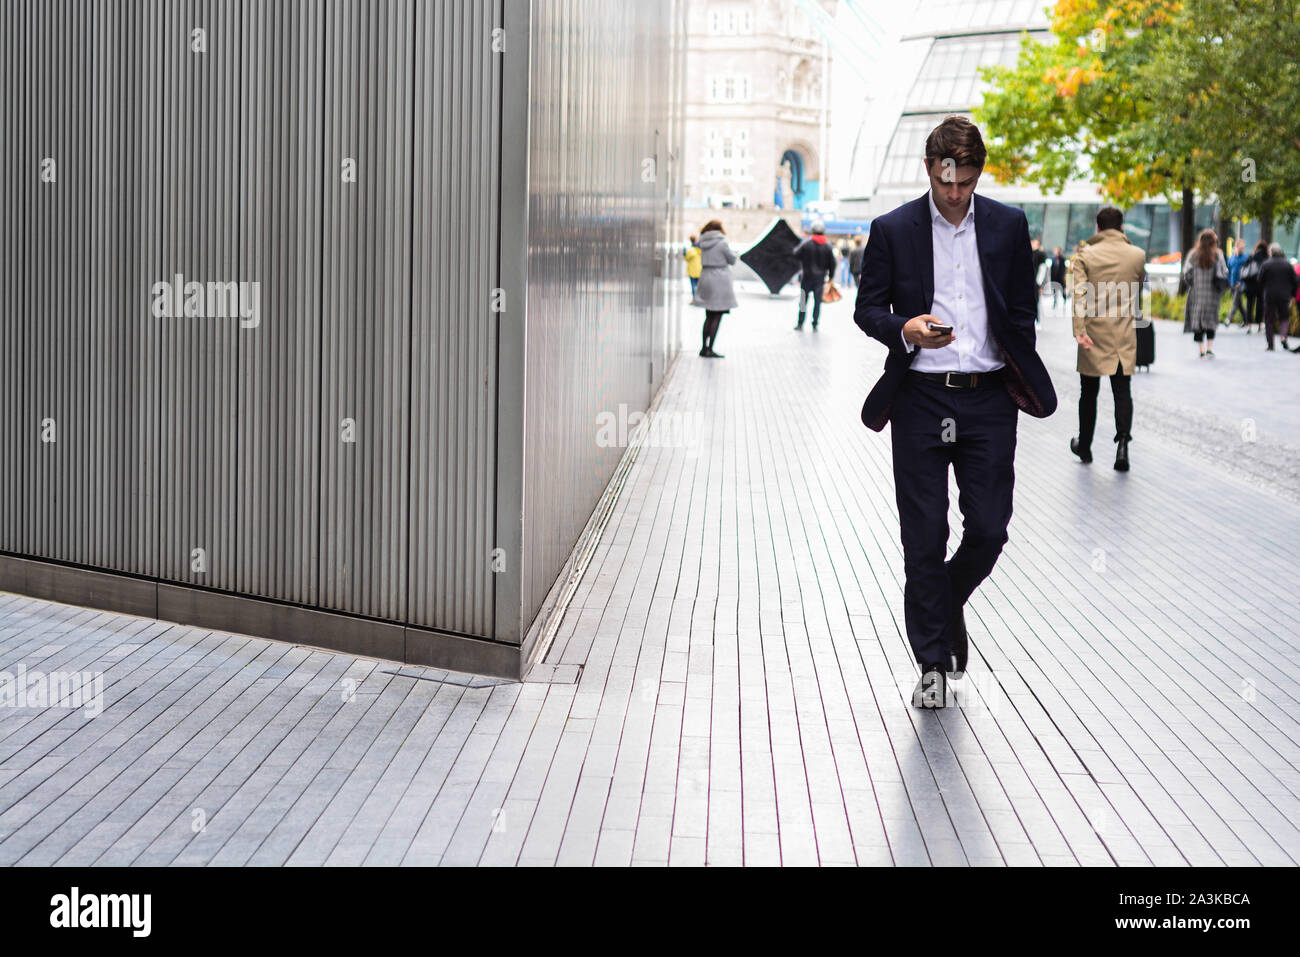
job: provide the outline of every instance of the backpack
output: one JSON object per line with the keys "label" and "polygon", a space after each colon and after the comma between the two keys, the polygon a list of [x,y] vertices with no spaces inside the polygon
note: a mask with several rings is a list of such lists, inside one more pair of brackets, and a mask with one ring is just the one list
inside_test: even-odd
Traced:
{"label": "backpack", "polygon": [[1252,257],[1243,265],[1239,274],[1239,278],[1243,281],[1253,282],[1258,280],[1261,266],[1260,262]]}

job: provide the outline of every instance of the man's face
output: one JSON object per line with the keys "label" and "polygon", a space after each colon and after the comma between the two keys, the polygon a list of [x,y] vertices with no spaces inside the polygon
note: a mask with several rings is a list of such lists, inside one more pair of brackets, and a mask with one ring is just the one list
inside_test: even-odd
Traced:
{"label": "man's face", "polygon": [[982,172],[982,168],[971,166],[957,166],[951,161],[927,158],[925,162],[930,181],[932,195],[936,206],[941,213],[956,213],[965,211]]}

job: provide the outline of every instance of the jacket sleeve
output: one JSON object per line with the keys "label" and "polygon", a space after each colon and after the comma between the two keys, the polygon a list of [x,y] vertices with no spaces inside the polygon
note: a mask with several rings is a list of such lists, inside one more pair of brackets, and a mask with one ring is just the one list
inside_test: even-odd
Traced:
{"label": "jacket sleeve", "polygon": [[726,259],[727,264],[730,265],[737,263],[737,257],[728,244],[724,242],[722,245],[722,250]]}
{"label": "jacket sleeve", "polygon": [[1086,334],[1086,318],[1092,303],[1092,291],[1089,283],[1085,258],[1081,251],[1077,251],[1072,260],[1071,270],[1073,333],[1076,338]]}
{"label": "jacket sleeve", "polygon": [[892,351],[907,353],[901,330],[909,318],[892,312],[891,293],[892,281],[895,264],[891,242],[884,227],[878,225],[865,247],[855,307],[854,322],[867,334],[883,344]]}
{"label": "jacket sleeve", "polygon": [[1006,301],[1008,318],[1013,326],[1018,328],[1021,333],[1027,335],[1029,344],[1033,347],[1036,337],[1035,323],[1038,315],[1038,290],[1033,251],[1031,246],[1026,215],[1022,211],[1016,210],[1016,238],[1013,243]]}

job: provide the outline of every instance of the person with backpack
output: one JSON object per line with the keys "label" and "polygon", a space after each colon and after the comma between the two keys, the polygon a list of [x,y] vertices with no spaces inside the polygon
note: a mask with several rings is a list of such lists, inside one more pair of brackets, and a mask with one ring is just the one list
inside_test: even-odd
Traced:
{"label": "person with backpack", "polygon": [[1245,251],[1246,245],[1244,239],[1238,238],[1234,242],[1235,254],[1229,257],[1227,261],[1229,273],[1229,286],[1233,294],[1232,304],[1226,321],[1226,325],[1231,325],[1237,313],[1241,311],[1243,319],[1243,327],[1246,323],[1247,312],[1242,301],[1244,288],[1240,275],[1242,267],[1250,258]]}
{"label": "person with backpack", "polygon": [[792,255],[799,260],[802,275],[800,292],[798,320],[794,330],[802,330],[805,321],[808,297],[813,297],[812,329],[817,331],[826,279],[833,275],[836,267],[836,256],[825,237],[823,224],[817,220],[812,226],[811,235],[798,245]]}
{"label": "person with backpack", "polygon": [[1242,266],[1240,276],[1246,301],[1246,310],[1244,316],[1244,323],[1247,334],[1252,331],[1251,325],[1262,324],[1259,278],[1259,272],[1263,263],[1268,257],[1267,244],[1261,240],[1257,243],[1251,256]]}

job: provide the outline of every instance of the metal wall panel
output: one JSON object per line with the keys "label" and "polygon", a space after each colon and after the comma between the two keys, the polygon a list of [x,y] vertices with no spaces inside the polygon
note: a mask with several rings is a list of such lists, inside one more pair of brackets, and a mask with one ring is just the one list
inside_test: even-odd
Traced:
{"label": "metal wall panel", "polygon": [[503,303],[493,295],[499,284],[498,217],[500,194],[501,55],[493,50],[492,31],[502,20],[501,0],[482,0],[472,3],[427,3],[418,8],[415,33],[413,231],[411,390],[410,622],[468,634],[495,635],[494,576],[490,570],[495,524],[497,325]]}
{"label": "metal wall panel", "polygon": [[[140,383],[134,360],[146,346],[136,316],[141,286],[120,281],[123,275],[141,277],[146,249],[145,208],[141,201],[157,168],[140,161],[140,145],[148,138],[152,95],[142,56],[153,8],[113,2],[93,5],[69,1],[6,3],[0,11],[6,115],[0,142],[4,188],[0,197],[0,274],[13,305],[0,317],[4,408],[0,445],[5,464],[0,481],[0,549],[142,574],[155,572],[154,473],[152,443],[144,416],[152,383]],[[96,481],[83,479],[93,469]]]}
{"label": "metal wall panel", "polygon": [[[10,112],[0,134],[0,276],[14,306],[0,316],[0,455],[0,553],[408,624],[422,628],[520,643],[623,450],[595,445],[597,412],[647,406],[673,348],[652,251],[665,226],[663,173],[672,108],[661,77],[673,74],[681,6],[583,0],[102,0],[13,0],[0,6],[0,80]],[[256,325],[206,314],[217,304],[208,283],[256,283]],[[180,316],[155,316],[156,285],[180,277],[200,290],[179,289]],[[202,593],[158,584],[171,609],[198,602]],[[57,162],[57,181],[41,182],[43,158]]]}
{"label": "metal wall panel", "polygon": [[[413,4],[407,0],[331,0],[326,4],[325,109],[322,163],[329,173],[325,179],[322,322],[321,606],[399,621],[406,613],[410,354]],[[355,161],[355,182],[344,180],[342,163]]]}
{"label": "metal wall panel", "polygon": [[530,25],[529,242],[525,393],[522,626],[525,630],[537,615],[625,449],[597,445],[597,415],[646,410],[653,396],[656,352],[670,347],[663,293],[655,289],[655,244],[663,235],[665,179],[672,104],[668,81],[679,53],[676,2],[646,3],[635,0],[532,0]]}
{"label": "metal wall panel", "polygon": [[237,396],[237,537],[240,555],[234,589],[241,593],[317,605],[319,560],[320,369],[322,190],[327,169],[320,159],[325,7],[291,0],[264,0],[242,6],[240,47],[243,52],[240,123],[239,277],[260,283],[258,325],[238,332],[239,386]]}
{"label": "metal wall panel", "polygon": [[235,0],[179,0],[163,4],[161,30],[157,38],[163,96],[159,148],[162,158],[162,194],[157,226],[162,230],[162,249],[146,295],[157,292],[154,282],[183,286],[182,316],[141,318],[157,348],[145,348],[141,370],[143,378],[158,381],[159,578],[233,591],[239,559],[237,489],[239,337],[248,334],[235,319],[208,318],[207,283],[238,280],[238,214],[242,188],[239,140],[240,78],[245,65],[239,45],[241,5]]}

